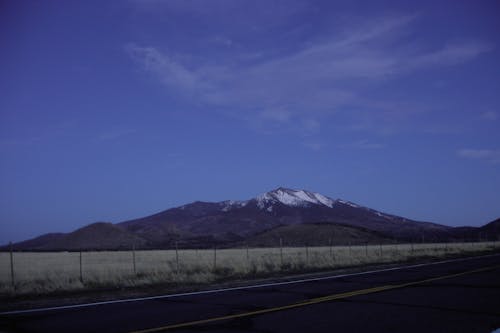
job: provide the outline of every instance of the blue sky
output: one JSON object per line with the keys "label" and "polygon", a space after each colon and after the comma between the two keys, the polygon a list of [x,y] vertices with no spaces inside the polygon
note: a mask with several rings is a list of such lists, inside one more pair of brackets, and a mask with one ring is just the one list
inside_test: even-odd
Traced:
{"label": "blue sky", "polygon": [[95,221],[117,222],[146,215],[196,200],[246,199],[280,186],[307,189],[413,219],[453,225],[481,225],[500,216],[500,26],[498,1],[241,1],[138,0],[132,1],[5,1],[0,11],[0,223],[0,243],[23,240],[47,232],[67,232]]}

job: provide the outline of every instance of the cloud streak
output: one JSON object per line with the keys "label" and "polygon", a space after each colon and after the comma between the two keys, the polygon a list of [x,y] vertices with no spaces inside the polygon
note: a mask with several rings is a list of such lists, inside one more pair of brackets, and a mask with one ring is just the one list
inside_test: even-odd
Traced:
{"label": "cloud streak", "polygon": [[372,142],[371,142],[367,140],[360,140],[355,142],[339,145],[340,148],[347,149],[351,149],[372,150],[376,150],[380,149],[385,148],[385,145],[380,143]]}
{"label": "cloud streak", "polygon": [[500,163],[500,149],[493,150],[491,149],[475,149],[465,148],[457,151],[458,156],[463,158],[475,160],[483,160],[495,163],[495,164]]}
{"label": "cloud streak", "polygon": [[113,129],[104,132],[99,135],[98,138],[101,141],[109,141],[116,140],[129,135],[133,134],[137,132],[137,130],[133,129]]}
{"label": "cloud streak", "polygon": [[302,145],[306,148],[313,151],[317,152],[321,150],[324,146],[324,144],[317,142],[303,142]]}
{"label": "cloud streak", "polygon": [[168,90],[186,97],[199,105],[209,106],[245,119],[295,124],[307,124],[307,119],[320,117],[334,113],[347,106],[355,106],[362,103],[365,86],[424,69],[458,65],[477,57],[491,48],[488,44],[478,41],[449,44],[433,49],[425,49],[412,46],[400,36],[406,31],[411,31],[412,25],[418,17],[414,15],[378,18],[363,24],[361,28],[346,27],[343,33],[305,44],[298,50],[248,63],[248,54],[241,53],[233,61],[223,65],[215,65],[211,62],[190,63],[189,56],[175,56],[155,46],[126,45],[127,54],[146,71],[158,77]]}
{"label": "cloud streak", "polygon": [[494,121],[498,120],[500,117],[498,113],[493,111],[488,111],[481,114],[481,117],[483,120]]}

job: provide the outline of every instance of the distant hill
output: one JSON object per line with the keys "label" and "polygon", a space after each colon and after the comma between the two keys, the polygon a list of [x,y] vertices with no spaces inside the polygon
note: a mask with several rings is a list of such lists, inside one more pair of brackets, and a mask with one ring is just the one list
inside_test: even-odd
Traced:
{"label": "distant hill", "polygon": [[35,250],[71,250],[90,249],[94,250],[113,249],[130,249],[134,244],[139,247],[143,247],[147,241],[136,235],[117,225],[110,223],[98,222],[89,225],[67,234],[59,233],[43,235],[33,239],[17,243],[13,245],[13,249],[26,250],[30,249]]}
{"label": "distant hill", "polygon": [[280,241],[283,246],[296,246],[313,245],[318,246],[339,245],[344,245],[348,244],[357,245],[369,243],[370,244],[382,244],[393,243],[393,239],[385,237],[381,234],[368,230],[357,227],[328,223],[311,223],[309,224],[301,224],[281,226],[267,230],[249,237],[242,242],[234,245],[241,246],[247,245],[253,247],[276,247],[280,245]]}
{"label": "distant hill", "polygon": [[500,218],[499,218],[487,224],[480,228],[479,229],[480,234],[478,236],[483,239],[488,240],[500,240]]}
{"label": "distant hill", "polygon": [[315,192],[282,188],[278,188],[251,199],[243,201],[201,202],[199,201],[166,210],[150,216],[114,224],[101,222],[92,224],[67,234],[58,233],[45,235],[13,245],[15,249],[30,250],[126,249],[135,248],[170,248],[177,244],[182,247],[232,246],[247,244],[262,246],[275,246],[281,237],[291,245],[302,245],[306,243],[313,245],[327,244],[330,239],[337,244],[374,242],[381,243],[392,241],[437,241],[477,239],[481,236],[495,238],[499,235],[499,219],[481,228],[465,227],[455,228],[433,223],[416,221],[382,212],[340,199],[333,199]]}

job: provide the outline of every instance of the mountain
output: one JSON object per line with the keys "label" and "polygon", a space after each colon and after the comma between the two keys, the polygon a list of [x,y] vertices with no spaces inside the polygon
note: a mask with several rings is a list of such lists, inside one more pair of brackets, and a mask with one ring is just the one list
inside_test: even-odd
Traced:
{"label": "mountain", "polygon": [[120,223],[120,225],[154,243],[161,242],[168,244],[176,240],[189,241],[202,236],[210,236],[212,242],[220,242],[224,243],[241,240],[257,233],[284,225],[292,225],[308,223],[332,223],[367,229],[376,232],[383,233],[386,237],[404,240],[420,239],[423,237],[429,240],[452,237],[451,228],[442,225],[425,222],[419,222],[381,212],[340,199],[332,199],[320,194],[303,190],[295,190],[284,188],[279,188],[245,201],[225,201],[216,203],[198,202],[167,210],[151,216]]}
{"label": "mountain", "polygon": [[[14,248],[38,250],[65,249],[114,249],[135,247],[140,248],[170,248],[177,244],[182,247],[232,246],[248,244],[275,246],[280,237],[288,244],[301,245],[298,243],[324,244],[331,239],[335,243],[348,243],[403,241],[438,241],[460,239],[474,235],[481,228],[454,228],[433,223],[416,221],[385,213],[341,199],[333,199],[318,193],[302,190],[296,190],[281,187],[251,199],[242,201],[203,202],[199,201],[173,208],[145,217],[115,224],[107,223],[95,223],[67,234],[47,234],[34,239],[14,244]],[[498,223],[481,232],[497,228]]]}

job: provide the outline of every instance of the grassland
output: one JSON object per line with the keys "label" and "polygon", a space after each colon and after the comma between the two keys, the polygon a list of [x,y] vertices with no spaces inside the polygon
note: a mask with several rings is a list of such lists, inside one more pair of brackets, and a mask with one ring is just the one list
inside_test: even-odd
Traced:
{"label": "grassland", "polygon": [[0,295],[46,294],[53,292],[85,289],[141,286],[161,283],[182,284],[207,284],[229,279],[242,279],[291,273],[316,271],[371,264],[401,262],[419,258],[440,258],[453,255],[461,255],[494,250],[500,247],[500,242],[482,242],[476,243],[404,244],[318,247],[250,248],[210,250],[184,250],[123,251],[77,252],[16,252],[12,253],[13,281],[12,277],[10,252],[0,252]]}

